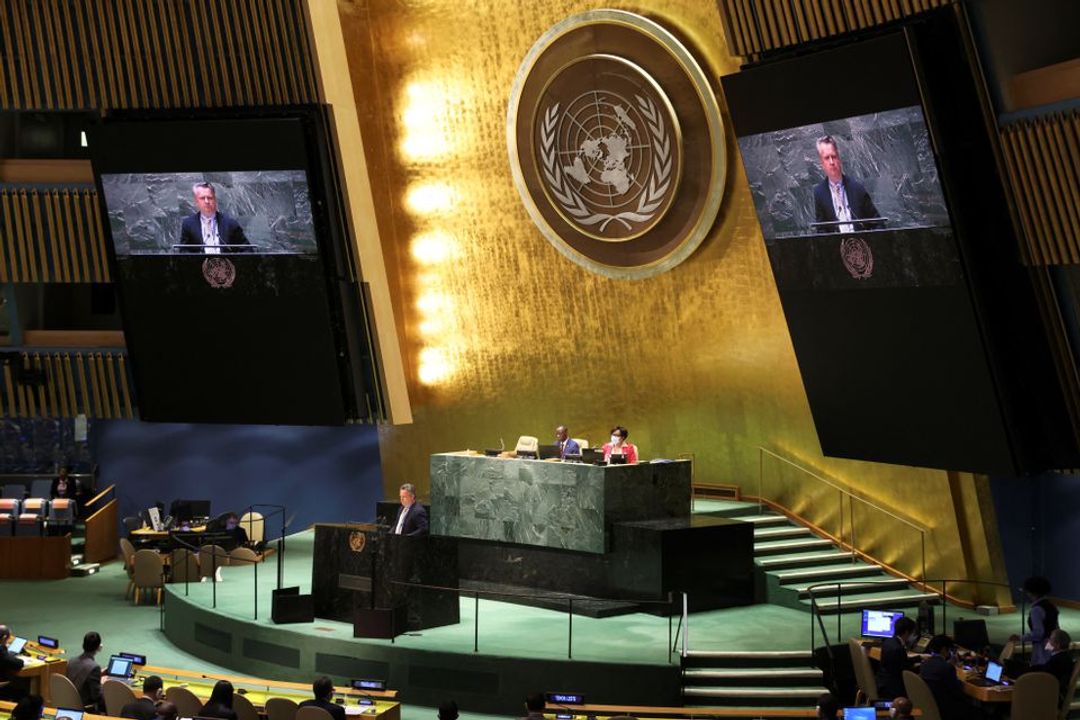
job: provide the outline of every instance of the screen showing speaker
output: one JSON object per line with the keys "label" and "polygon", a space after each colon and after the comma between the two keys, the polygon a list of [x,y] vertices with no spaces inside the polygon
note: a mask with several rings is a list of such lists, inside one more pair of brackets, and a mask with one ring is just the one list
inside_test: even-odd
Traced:
{"label": "screen showing speaker", "polygon": [[115,114],[90,132],[90,149],[104,213],[140,416],[151,421],[339,425],[355,414],[356,376],[347,351],[345,306],[362,302],[349,282],[341,219],[335,215],[324,124],[319,107],[200,113],[197,117],[180,113]]}

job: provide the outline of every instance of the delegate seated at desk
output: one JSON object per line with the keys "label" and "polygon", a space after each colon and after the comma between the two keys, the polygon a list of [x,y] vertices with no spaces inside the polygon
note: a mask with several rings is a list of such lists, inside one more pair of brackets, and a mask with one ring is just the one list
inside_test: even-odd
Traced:
{"label": "delegate seated at desk", "polygon": [[626,443],[629,433],[625,427],[619,426],[615,426],[611,431],[611,435],[610,442],[604,444],[602,448],[604,461],[609,462],[612,455],[619,455],[626,457],[626,462],[632,464],[638,462],[638,455],[636,446],[627,442]]}
{"label": "delegate seated at desk", "polygon": [[906,694],[903,678],[903,671],[912,670],[914,666],[908,655],[908,648],[918,635],[916,622],[907,616],[897,619],[894,625],[894,636],[883,641],[880,652],[880,663],[876,675],[876,683],[879,695],[884,700],[889,700]]}
{"label": "delegate seated at desk", "polygon": [[1059,682],[1058,707],[1062,707],[1064,696],[1071,678],[1074,667],[1074,662],[1070,656],[1071,636],[1064,630],[1057,628],[1051,632],[1044,649],[1051,655],[1044,663],[1032,664],[1025,672],[1044,672],[1052,674]]}
{"label": "delegate seated at desk", "polygon": [[0,625],[0,681],[8,684],[0,688],[0,699],[18,701],[29,692],[29,685],[25,678],[16,677],[24,664],[23,660],[8,649],[8,645],[13,638],[9,628],[4,625]]}
{"label": "delegate seated at desk", "polygon": [[315,680],[312,687],[314,698],[301,702],[298,707],[315,707],[320,708],[328,712],[333,720],[346,720],[346,713],[344,707],[333,702],[334,686],[330,677],[322,676]]}
{"label": "delegate seated at desk", "polygon": [[931,639],[927,647],[928,658],[921,663],[920,675],[926,683],[934,697],[942,718],[953,720],[975,720],[981,716],[978,710],[969,704],[964,689],[964,684],[957,672],[956,646],[953,640],[945,635],[938,635]]}

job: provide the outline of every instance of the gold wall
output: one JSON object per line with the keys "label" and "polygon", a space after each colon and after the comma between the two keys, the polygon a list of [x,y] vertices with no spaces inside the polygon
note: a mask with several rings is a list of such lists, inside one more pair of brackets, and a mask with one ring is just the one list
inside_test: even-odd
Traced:
{"label": "gold wall", "polygon": [[[616,281],[593,275],[564,259],[531,223],[511,181],[505,137],[507,99],[519,62],[543,31],[572,13],[610,6],[646,14],[681,34],[713,77],[737,71],[737,61],[727,52],[716,4],[699,0],[670,0],[650,4],[515,0],[339,0],[339,8],[392,289],[398,299],[395,312],[407,366],[414,423],[381,428],[380,443],[387,496],[394,497],[398,483],[412,481],[426,494],[429,454],[442,451],[513,444],[521,433],[549,438],[560,422],[595,445],[604,441],[612,424],[626,425],[645,458],[693,453],[697,482],[736,483],[752,495],[758,486],[760,444],[854,487],[858,492],[928,526],[929,577],[961,577],[1001,565],[962,537],[965,516],[984,517],[978,503],[985,478],[959,478],[969,492],[954,492],[946,472],[823,458],[737,151],[729,134],[727,193],[712,234],[688,261],[657,278],[639,281]],[[833,495],[808,491],[815,482],[800,474],[767,468],[766,495],[789,498],[799,513],[824,526],[837,511]],[[857,514],[859,540],[876,532],[889,562],[913,575],[919,574],[919,536]]]}

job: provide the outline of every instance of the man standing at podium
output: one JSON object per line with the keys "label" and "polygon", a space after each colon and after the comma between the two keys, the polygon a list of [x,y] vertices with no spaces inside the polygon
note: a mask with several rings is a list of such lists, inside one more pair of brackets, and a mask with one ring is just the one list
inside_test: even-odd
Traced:
{"label": "man standing at podium", "polygon": [[420,503],[416,502],[416,490],[414,484],[406,483],[399,487],[399,497],[401,505],[391,534],[413,536],[426,536],[428,532],[428,519],[426,510]]}

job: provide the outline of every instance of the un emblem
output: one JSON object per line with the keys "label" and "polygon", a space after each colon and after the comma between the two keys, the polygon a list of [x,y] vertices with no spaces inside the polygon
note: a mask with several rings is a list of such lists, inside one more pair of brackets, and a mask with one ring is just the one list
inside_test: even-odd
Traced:
{"label": "un emblem", "polygon": [[647,277],[672,268],[692,253],[709,231],[722,199],[726,166],[725,139],[716,100],[707,78],[685,47],[670,33],[647,18],[623,11],[601,10],[574,16],[553,27],[534,45],[522,64],[511,95],[507,124],[508,144],[515,184],[534,222],[549,241],[568,258],[597,273],[622,278]]}
{"label": "un emblem", "polygon": [[[615,57],[589,56],[566,67],[549,86],[541,105],[542,120],[537,126],[541,171],[545,189],[566,220],[582,232],[603,241],[621,241],[642,235],[654,226],[663,216],[675,196],[681,157],[678,121],[666,97],[658,87],[633,66]],[[578,66],[587,64],[597,87],[579,89]]]}

